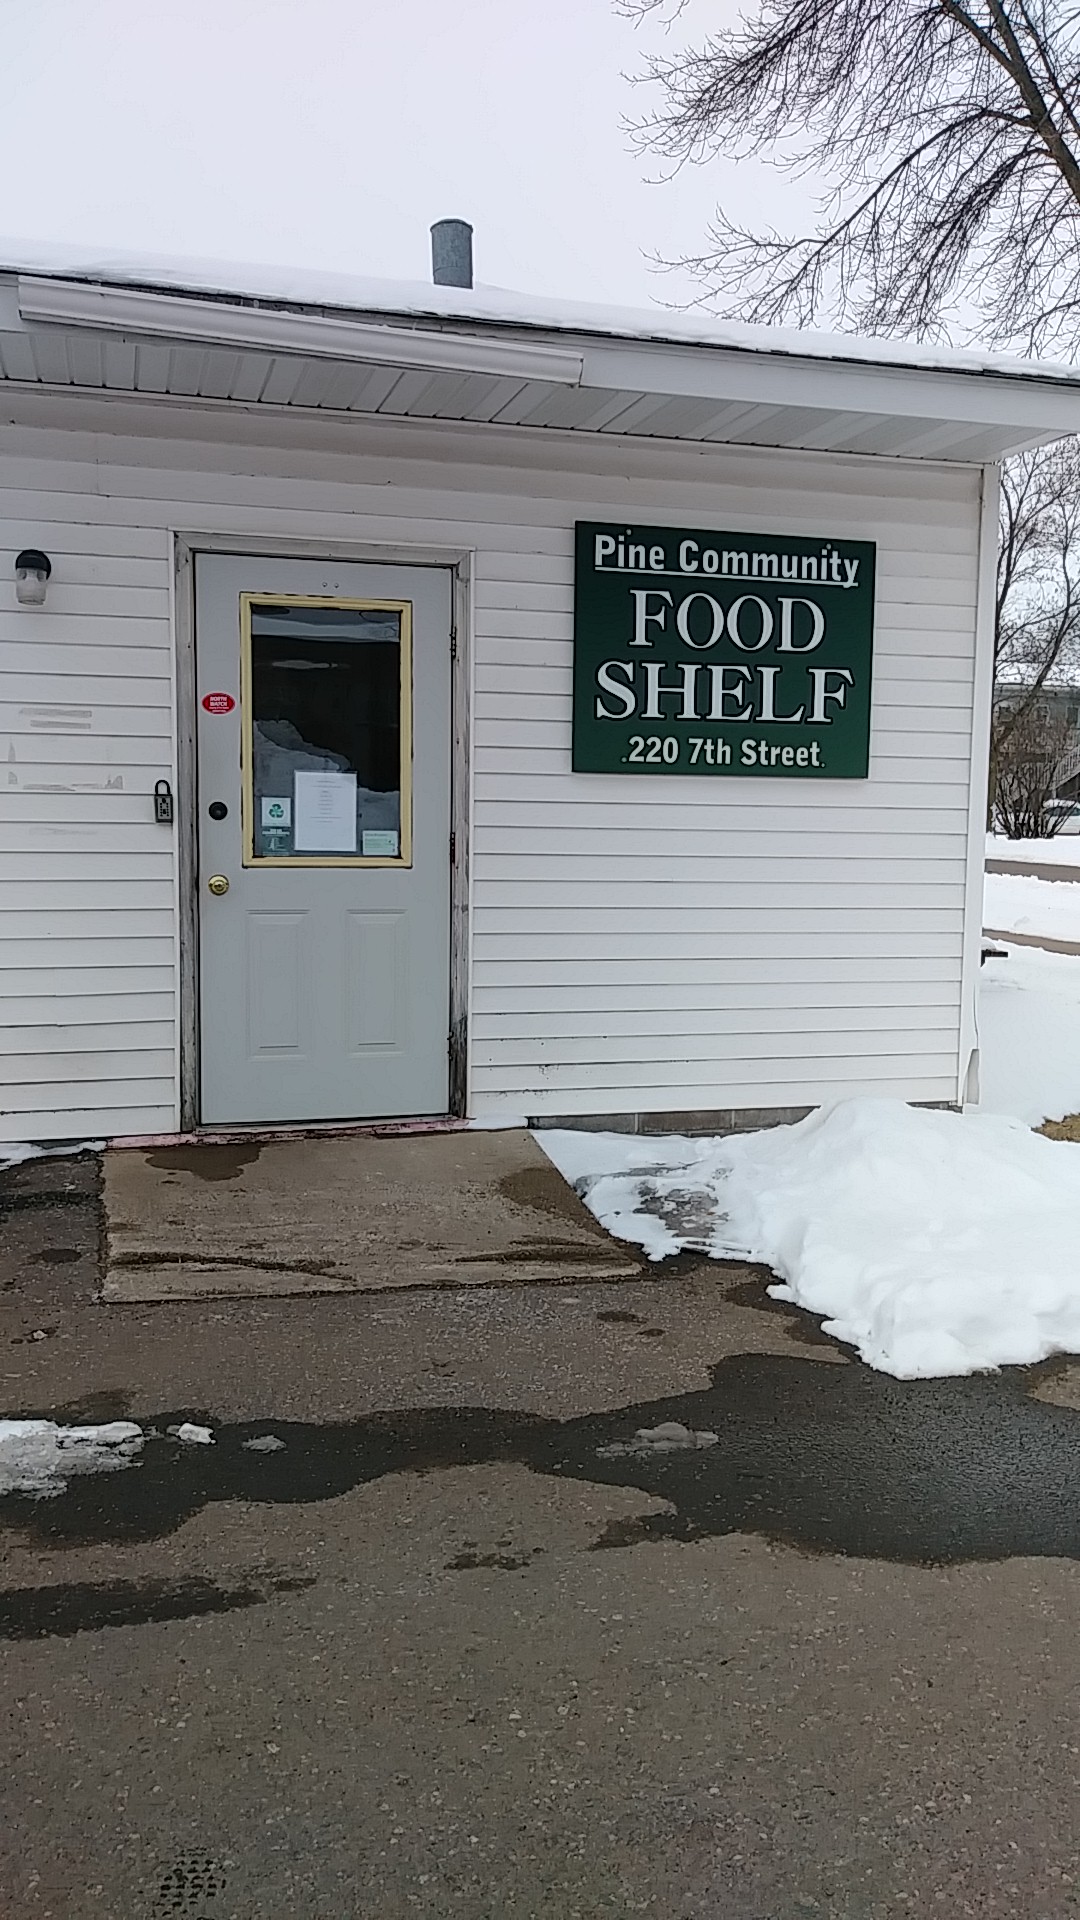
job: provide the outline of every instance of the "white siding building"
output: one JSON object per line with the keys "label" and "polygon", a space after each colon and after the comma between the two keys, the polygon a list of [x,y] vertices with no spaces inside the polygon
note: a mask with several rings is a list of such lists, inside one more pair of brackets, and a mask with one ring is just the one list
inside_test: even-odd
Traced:
{"label": "white siding building", "polygon": [[[999,459],[1080,427],[1080,382],[1067,370],[649,316],[557,311],[478,292],[220,277],[203,269],[124,268],[16,259],[0,277],[0,986],[3,1038],[0,1138],[50,1140],[401,1118],[741,1125],[856,1093],[952,1104],[978,1091],[976,1013]],[[580,522],[877,548],[868,775],[855,779],[664,768],[572,771],[575,527]],[[16,597],[16,559],[29,550],[51,562],[43,606]],[[174,818],[155,818],[155,786]]]}

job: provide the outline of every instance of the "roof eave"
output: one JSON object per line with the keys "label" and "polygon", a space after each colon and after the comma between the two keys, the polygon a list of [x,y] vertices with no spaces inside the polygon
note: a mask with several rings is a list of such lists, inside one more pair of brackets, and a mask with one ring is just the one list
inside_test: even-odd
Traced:
{"label": "roof eave", "polygon": [[1050,369],[921,366],[852,354],[798,353],[787,340],[774,344],[715,343],[635,337],[568,326],[385,310],[327,308],[275,300],[108,282],[73,275],[19,274],[5,324],[27,331],[170,342],[243,353],[269,353],[438,373],[514,378],[541,390],[640,394],[644,399],[698,401],[716,407],[816,410],[861,420],[882,416],[930,427],[954,425],[971,438],[983,429],[998,434],[1002,454],[1080,431],[1080,382]]}

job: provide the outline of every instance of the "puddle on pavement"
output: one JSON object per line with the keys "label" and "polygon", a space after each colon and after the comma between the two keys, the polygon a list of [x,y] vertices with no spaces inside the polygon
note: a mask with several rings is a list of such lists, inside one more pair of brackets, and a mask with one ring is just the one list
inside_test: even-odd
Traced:
{"label": "puddle on pavement", "polygon": [[447,1571],[497,1570],[508,1571],[519,1571],[528,1567],[545,1549],[539,1548],[519,1551],[501,1550],[482,1553],[467,1546],[445,1563]]}
{"label": "puddle on pavement", "polygon": [[263,1604],[276,1592],[292,1591],[315,1584],[312,1580],[273,1581],[270,1586],[249,1584],[228,1588],[202,1576],[170,1580],[160,1579],[124,1580],[17,1588],[0,1593],[0,1641],[63,1637],[109,1627],[148,1624],[230,1612]]}
{"label": "puddle on pavement", "polygon": [[847,1352],[835,1339],[822,1331],[821,1321],[792,1302],[775,1299],[766,1291],[770,1285],[775,1284],[776,1276],[766,1267],[753,1268],[754,1277],[726,1289],[725,1299],[728,1304],[748,1309],[784,1322],[786,1338],[799,1345],[825,1350],[834,1358],[839,1356],[848,1357]]}
{"label": "puddle on pavement", "polygon": [[[718,1362],[707,1389],[562,1420],[474,1406],[379,1412],[350,1422],[322,1424],[268,1421],[219,1425],[207,1409],[176,1409],[143,1421],[161,1434],[187,1420],[212,1426],[216,1444],[189,1448],[167,1438],[148,1441],[138,1464],[118,1473],[74,1479],[63,1494],[43,1501],[12,1495],[0,1501],[0,1520],[46,1546],[150,1540],[170,1533],[205,1507],[220,1502],[323,1502],[389,1476],[499,1463],[549,1476],[632,1489],[668,1504],[671,1518],[639,1528],[610,1529],[594,1544],[613,1547],[641,1539],[692,1539],[747,1532],[807,1550],[918,1564],[947,1564],[1040,1554],[1080,1558],[1080,1412],[1033,1396],[1058,1364],[962,1379],[900,1382],[856,1364],[828,1364],[794,1355],[739,1354]],[[628,1446],[640,1432],[670,1423],[716,1436],[715,1445],[666,1451]],[[277,1451],[252,1451],[248,1442],[271,1432],[285,1444]]]}
{"label": "puddle on pavement", "polygon": [[514,1206],[529,1211],[548,1214],[593,1236],[600,1237],[600,1232],[593,1217],[582,1204],[575,1191],[546,1160],[543,1165],[522,1168],[498,1180],[498,1192]]}
{"label": "puddle on pavement", "polygon": [[261,1152],[261,1143],[197,1143],[160,1149],[145,1153],[146,1165],[165,1172],[188,1172],[201,1179],[215,1182],[239,1178],[246,1166],[258,1160]]}

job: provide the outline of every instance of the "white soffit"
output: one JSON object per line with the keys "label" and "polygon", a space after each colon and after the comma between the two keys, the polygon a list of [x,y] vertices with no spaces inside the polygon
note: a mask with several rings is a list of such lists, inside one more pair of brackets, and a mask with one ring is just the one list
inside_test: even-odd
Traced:
{"label": "white soffit", "polygon": [[1080,431],[1080,381],[1064,370],[1027,363],[919,365],[906,348],[895,362],[869,357],[873,343],[818,340],[758,329],[751,339],[665,340],[570,330],[534,320],[421,314],[378,307],[348,314],[262,304],[247,295],[119,285],[23,271],[0,290],[7,319],[0,318],[0,377],[20,382],[367,415],[465,421],[651,438],[982,462]]}

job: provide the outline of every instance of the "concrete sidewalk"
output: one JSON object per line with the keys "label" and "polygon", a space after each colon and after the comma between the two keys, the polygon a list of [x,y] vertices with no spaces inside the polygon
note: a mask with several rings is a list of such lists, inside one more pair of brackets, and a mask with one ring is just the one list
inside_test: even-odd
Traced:
{"label": "concrete sidewalk", "polygon": [[984,927],[982,931],[983,938],[996,940],[1003,943],[1037,948],[1042,950],[1069,955],[1080,955],[1080,942],[1062,939],[1039,933],[1035,934],[1023,932],[1009,931]]}
{"label": "concrete sidewalk", "polygon": [[642,1261],[601,1229],[526,1131],[460,1132],[397,1136],[328,1136],[106,1152],[104,1159],[104,1198],[108,1255],[102,1295],[112,1303],[201,1298],[614,1279],[636,1276]]}
{"label": "concrete sidewalk", "polygon": [[1069,865],[1023,857],[1012,859],[994,856],[986,858],[985,872],[1021,877],[1034,877],[1053,882],[1080,882],[1080,864]]}

